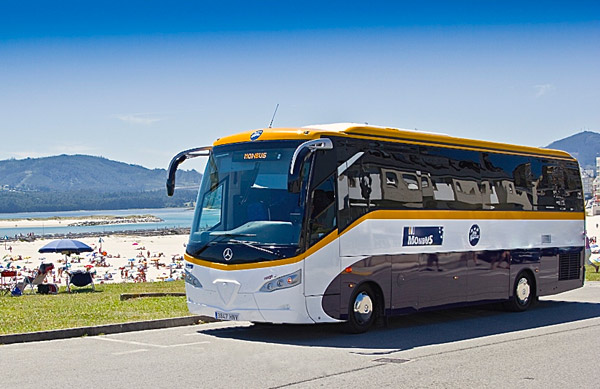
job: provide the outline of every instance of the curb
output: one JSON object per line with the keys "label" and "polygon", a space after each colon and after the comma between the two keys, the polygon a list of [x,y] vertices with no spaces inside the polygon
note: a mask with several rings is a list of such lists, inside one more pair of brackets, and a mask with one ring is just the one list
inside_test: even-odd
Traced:
{"label": "curb", "polygon": [[94,326],[35,332],[16,334],[0,335],[0,345],[8,344],[32,342],[61,339],[86,336],[91,336],[157,329],[193,325],[201,323],[213,322],[217,321],[215,318],[206,316],[188,316],[183,317],[153,320]]}
{"label": "curb", "polygon": [[120,295],[120,301],[124,301],[130,299],[136,298],[151,297],[167,297],[171,296],[180,297],[185,297],[187,293],[183,292],[179,293],[180,292],[155,292],[151,293],[124,293]]}

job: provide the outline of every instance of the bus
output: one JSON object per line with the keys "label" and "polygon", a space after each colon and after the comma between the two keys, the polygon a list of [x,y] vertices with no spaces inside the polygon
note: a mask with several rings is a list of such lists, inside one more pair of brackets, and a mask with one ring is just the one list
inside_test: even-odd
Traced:
{"label": "bus", "polygon": [[464,139],[441,134],[359,124],[342,123],[294,128],[263,128],[220,138],[213,145],[183,151],[174,157],[168,169],[167,194],[173,195],[177,167],[188,158],[208,156],[184,259],[187,302],[190,312],[225,320],[278,323],[312,323],[341,322],[349,332],[365,332],[381,317],[461,305],[501,302],[512,311],[525,311],[541,296],[559,293],[583,286],[585,253],[584,202],[578,162],[564,151]]}

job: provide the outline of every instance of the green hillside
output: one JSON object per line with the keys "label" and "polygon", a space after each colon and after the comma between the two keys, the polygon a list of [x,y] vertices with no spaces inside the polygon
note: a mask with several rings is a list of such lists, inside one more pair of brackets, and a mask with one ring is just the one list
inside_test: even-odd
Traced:
{"label": "green hillside", "polygon": [[[166,169],[148,169],[144,167],[87,155],[60,155],[43,158],[30,158],[19,160],[15,159],[0,161],[0,184],[16,190],[53,191],[69,191],[90,190],[102,192],[123,192],[157,190],[165,188]],[[202,175],[194,170],[188,171],[178,171],[177,181],[178,185],[198,187]]]}
{"label": "green hillside", "polygon": [[183,189],[178,189],[172,198],[166,196],[165,184],[167,173],[165,169],[148,169],[144,167],[110,160],[100,157],[81,155],[61,155],[43,158],[30,158],[19,160],[15,159],[0,161],[0,212],[56,211],[117,209],[130,208],[154,208],[170,206],[183,206],[195,199],[202,175],[194,170],[185,171],[180,169],[177,174],[177,186]]}

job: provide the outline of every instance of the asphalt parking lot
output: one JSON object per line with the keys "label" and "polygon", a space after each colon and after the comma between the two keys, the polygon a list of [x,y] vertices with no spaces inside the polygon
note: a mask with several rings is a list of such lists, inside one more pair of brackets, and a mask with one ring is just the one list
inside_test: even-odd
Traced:
{"label": "asphalt parking lot", "polygon": [[343,335],[336,326],[253,325],[245,322],[221,322],[183,327],[0,346],[1,387],[12,388],[47,387],[125,387],[129,388],[162,387],[233,387],[256,388],[289,387],[345,387],[358,385],[368,387],[597,387],[596,369],[600,346],[600,283],[588,283],[584,288],[543,299],[534,309],[523,313],[506,313],[496,306],[454,309],[393,318],[388,325],[360,335]]}

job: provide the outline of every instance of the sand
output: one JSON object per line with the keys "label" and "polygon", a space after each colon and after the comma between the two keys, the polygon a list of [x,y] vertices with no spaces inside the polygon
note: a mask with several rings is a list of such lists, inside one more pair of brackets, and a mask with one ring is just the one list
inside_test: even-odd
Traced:
{"label": "sand", "polygon": [[[95,273],[95,283],[132,282],[142,280],[140,270],[145,268],[145,280],[149,282],[181,278],[183,273],[183,256],[188,239],[188,235],[140,236],[111,236],[102,237],[102,242],[99,242],[100,237],[92,237],[77,239],[95,249],[94,253],[83,253],[78,256],[73,254],[69,259],[70,269],[83,269],[88,268]],[[38,249],[55,239],[38,239],[33,242],[8,242],[0,244],[0,266],[5,269],[10,263],[12,268],[19,267],[22,274],[29,274],[41,264],[51,262],[56,266],[52,274],[48,276],[47,281],[64,285],[66,281],[66,274],[60,275],[58,269],[65,266],[65,256],[57,253],[49,253],[39,254]],[[97,263],[103,258],[106,266],[101,266]]]}

